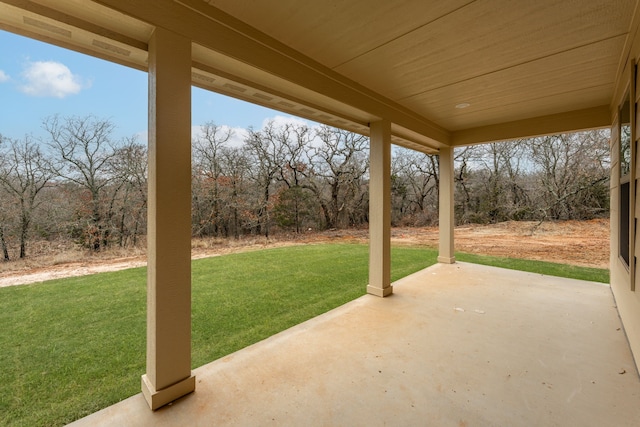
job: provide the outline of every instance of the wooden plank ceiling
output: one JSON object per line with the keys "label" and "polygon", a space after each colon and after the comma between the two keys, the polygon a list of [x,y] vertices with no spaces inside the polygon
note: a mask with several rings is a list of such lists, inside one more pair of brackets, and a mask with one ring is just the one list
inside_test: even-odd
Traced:
{"label": "wooden plank ceiling", "polygon": [[635,34],[637,0],[541,0],[529,2],[514,0],[319,0],[313,1],[299,0],[159,0],[152,2],[140,0],[56,0],[0,0],[0,28],[145,70],[147,43],[155,25],[163,26],[193,39],[193,83],[205,88],[321,122],[367,134],[369,122],[382,118],[391,119],[394,143],[430,152],[443,145],[482,142],[495,138],[528,136],[536,133],[604,126],[610,122],[609,108],[617,81],[625,62],[625,42]]}

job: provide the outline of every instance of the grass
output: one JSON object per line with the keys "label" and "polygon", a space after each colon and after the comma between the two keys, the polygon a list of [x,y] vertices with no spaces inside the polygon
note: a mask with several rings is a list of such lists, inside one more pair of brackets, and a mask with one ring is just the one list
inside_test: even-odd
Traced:
{"label": "grass", "polygon": [[473,254],[456,253],[456,260],[466,262],[510,269],[561,277],[604,283],[609,283],[609,270],[607,269],[585,267],[554,263],[542,261],[497,257]]}
{"label": "grass", "polygon": [[[145,370],[146,271],[143,267],[123,271],[50,281],[39,284],[0,288],[0,425],[31,426],[63,425],[139,392],[141,375]],[[243,253],[194,261],[192,269],[193,283],[192,331],[193,367],[199,366],[258,341],[364,294],[367,280],[367,245],[309,245]],[[394,248],[392,273],[394,280],[435,263],[435,251],[410,248]]]}
{"label": "grass", "polygon": [[0,390],[0,425],[44,426],[61,425],[102,408],[110,402],[116,402],[135,392],[134,382],[139,379],[145,356],[145,273],[141,268],[52,281],[41,283],[0,289]]}
{"label": "grass", "polygon": [[[23,426],[63,425],[139,392],[141,375],[145,369],[145,291],[146,271],[144,267],[114,272],[0,289],[0,425]],[[192,367],[200,366],[329,310],[364,294],[368,271],[368,246],[354,244],[325,244],[288,247],[236,254],[194,261],[192,265]],[[457,254],[459,260],[519,269],[593,280],[603,279],[607,270],[587,269],[554,264]],[[437,252],[433,249],[398,247],[392,249],[392,281],[436,263]]]}
{"label": "grass", "polygon": [[[192,355],[194,366],[202,365],[332,309],[364,294],[368,276],[368,247],[364,245],[341,244],[288,247],[194,261],[192,265],[193,281]],[[413,248],[393,248],[392,253],[392,281],[436,263],[436,251]],[[233,260],[233,268],[229,268],[229,260]],[[225,284],[217,287],[216,283]]]}

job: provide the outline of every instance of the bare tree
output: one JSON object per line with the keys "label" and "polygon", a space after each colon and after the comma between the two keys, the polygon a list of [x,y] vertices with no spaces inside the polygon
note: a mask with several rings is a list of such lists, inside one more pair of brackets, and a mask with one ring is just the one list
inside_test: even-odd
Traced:
{"label": "bare tree", "polygon": [[257,131],[251,128],[248,131],[248,135],[245,141],[245,148],[251,158],[253,173],[253,178],[257,187],[257,214],[258,222],[257,226],[258,232],[264,233],[265,237],[269,238],[271,221],[272,187],[282,168],[285,162],[285,153],[283,144],[281,142],[282,138],[278,134],[283,131],[273,121],[269,121],[261,130]]}
{"label": "bare tree", "polygon": [[276,207],[280,225],[293,225],[296,233],[300,233],[303,218],[309,211],[309,191],[304,185],[310,171],[308,153],[312,137],[311,129],[307,125],[285,124],[275,136],[283,148],[283,163],[280,169],[279,175],[276,179],[285,185],[278,194],[278,203]]}
{"label": "bare tree", "polygon": [[529,140],[532,161],[538,168],[537,177],[541,190],[536,200],[541,219],[587,219],[608,210],[609,149],[608,133],[601,131],[594,131],[584,133],[556,135]]}
{"label": "bare tree", "polygon": [[607,182],[609,178],[609,132],[600,130],[570,134],[566,134],[474,146],[456,150],[456,215],[459,222],[495,222],[507,220],[587,219],[606,214],[609,209]]}
{"label": "bare tree", "polygon": [[474,146],[454,149],[454,162],[455,168],[454,179],[457,191],[454,194],[456,223],[467,223],[474,219],[474,213],[478,211],[475,201],[473,197],[474,191],[473,167],[472,166],[476,151]]}
{"label": "bare tree", "polygon": [[[8,249],[5,238],[4,225],[1,221],[0,224],[0,249],[2,252],[2,258],[3,262],[6,262],[10,261],[10,257],[8,251]],[[0,220],[2,219],[0,216]]]}
{"label": "bare tree", "polygon": [[110,120],[97,118],[93,116],[61,118],[57,115],[46,118],[43,123],[43,127],[49,134],[48,145],[59,159],[54,165],[54,171],[60,177],[76,184],[86,192],[88,205],[87,224],[81,226],[81,231],[84,238],[84,244],[96,251],[107,246],[109,240],[109,228],[106,221],[113,213],[107,211],[108,207],[104,205],[104,200],[110,199],[104,194],[114,177],[108,173],[111,161],[116,155],[115,144],[111,137],[115,126]]}
{"label": "bare tree", "polygon": [[196,136],[193,141],[193,196],[194,234],[199,235],[212,234],[216,236],[220,234],[222,226],[221,219],[222,201],[220,195],[220,183],[222,172],[221,152],[233,135],[232,129],[225,127],[218,126],[211,121],[204,124],[201,128],[201,134]]}
{"label": "bare tree", "polygon": [[224,180],[221,181],[222,193],[222,198],[224,201],[225,231],[227,237],[231,232],[237,240],[241,231],[244,227],[245,217],[245,213],[250,211],[251,209],[248,199],[248,173],[250,169],[250,162],[246,154],[242,148],[236,147],[224,147],[221,152]]}
{"label": "bare tree", "polygon": [[439,185],[439,169],[437,156],[426,154],[403,148],[397,147],[394,151],[394,155],[392,159],[392,191],[396,197],[400,196],[402,200],[402,207],[397,214],[399,218],[403,218],[412,225],[423,225],[432,223],[437,217]]}
{"label": "bare tree", "polygon": [[[49,182],[53,176],[49,161],[43,154],[38,146],[27,135],[23,140],[8,140],[8,145],[4,154],[0,156],[0,184],[11,197],[16,201],[19,208],[19,258],[25,258],[28,234],[32,221],[33,214],[40,204],[37,196]],[[7,260],[6,243],[2,242],[5,258]]]}
{"label": "bare tree", "polygon": [[148,167],[146,146],[137,143],[136,138],[132,137],[126,140],[123,146],[115,150],[115,155],[110,159],[109,175],[113,177],[112,188],[110,192],[112,196],[109,209],[113,214],[113,228],[117,235],[117,242],[120,247],[126,246],[130,242],[135,247],[139,235],[144,232],[146,221]]}
{"label": "bare tree", "polygon": [[533,211],[530,197],[527,187],[528,177],[531,171],[530,158],[531,154],[524,139],[508,142],[500,151],[500,156],[504,171],[503,173],[506,179],[505,186],[510,195],[509,219],[517,220],[526,219]]}
{"label": "bare tree", "polygon": [[346,213],[346,220],[350,221],[358,217],[366,218],[366,198],[367,192],[363,182],[369,166],[368,157],[368,138],[362,135],[347,131],[326,126],[322,126],[316,131],[321,143],[311,149],[310,159],[312,168],[310,174],[311,178],[306,185],[315,195],[324,215],[324,220],[326,228],[334,228],[339,227],[342,213]]}
{"label": "bare tree", "polygon": [[[7,220],[8,216],[6,212],[7,203],[0,203],[0,249],[2,252],[2,258],[3,262],[7,262],[11,260],[10,259],[8,248],[5,235],[6,225]],[[4,139],[0,133],[0,164],[4,164],[5,160],[5,153],[1,150],[3,147]],[[3,194],[5,193],[4,188],[0,185],[0,195],[3,199],[10,196],[7,194]]]}
{"label": "bare tree", "polygon": [[[361,135],[325,126],[313,129],[305,125],[269,123],[259,130],[250,129],[242,147],[229,147],[232,132],[209,121],[193,143],[193,234],[198,235],[232,236],[239,238],[242,234],[259,233],[269,238],[280,227],[300,232],[307,227],[337,228],[365,224],[368,220],[368,139]],[[20,242],[20,256],[25,256],[30,234],[37,232],[42,236],[68,236],[95,250],[103,249],[107,244],[134,245],[145,228],[147,197],[147,150],[132,137],[115,142],[113,138],[114,123],[91,116],[62,118],[54,116],[44,120],[43,127],[49,133],[50,161],[29,138],[19,141],[0,139],[0,199],[8,202],[0,203],[0,259],[9,260],[13,246]],[[563,135],[459,148],[454,151],[456,222],[494,222],[506,220],[584,219],[607,214],[609,206],[607,182],[610,165],[607,131],[594,131],[571,135]],[[426,225],[437,222],[439,174],[437,157],[395,147],[392,162],[392,219],[394,224]]]}
{"label": "bare tree", "polygon": [[485,222],[495,223],[511,219],[523,219],[531,209],[528,203],[528,197],[524,189],[523,178],[521,171],[521,163],[529,158],[527,146],[523,140],[490,143],[474,147],[475,155],[474,157],[480,179],[477,197],[479,197],[479,208],[486,217]]}

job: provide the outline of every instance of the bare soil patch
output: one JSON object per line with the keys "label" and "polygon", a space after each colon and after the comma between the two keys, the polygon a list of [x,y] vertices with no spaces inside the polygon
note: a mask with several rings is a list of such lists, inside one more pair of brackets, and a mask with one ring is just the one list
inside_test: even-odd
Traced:
{"label": "bare soil patch", "polygon": [[[599,219],[590,221],[534,222],[519,222],[513,221],[490,225],[468,225],[457,227],[455,231],[455,245],[457,251],[495,256],[539,260],[590,267],[609,268],[609,219]],[[92,254],[72,247],[60,245],[48,249],[55,254],[48,256],[43,245],[30,260],[0,264],[0,287],[31,283],[58,278],[70,277],[142,266],[146,265],[146,256],[143,249]],[[266,248],[314,243],[335,242],[351,242],[366,243],[368,239],[368,229],[348,229],[306,233],[299,235],[279,235],[268,240],[261,238],[246,238],[238,240],[216,239],[193,239],[191,256],[195,259]],[[397,245],[438,247],[438,227],[407,228],[392,228],[392,243]]]}

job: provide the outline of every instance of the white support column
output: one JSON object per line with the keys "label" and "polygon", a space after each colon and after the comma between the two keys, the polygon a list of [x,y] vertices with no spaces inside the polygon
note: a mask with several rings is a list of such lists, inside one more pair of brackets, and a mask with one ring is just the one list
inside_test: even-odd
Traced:
{"label": "white support column", "polygon": [[439,189],[439,251],[438,262],[451,264],[455,263],[454,246],[454,228],[455,224],[454,213],[454,173],[453,150],[452,146],[440,148],[439,159],[439,170],[440,174]]}
{"label": "white support column", "polygon": [[191,40],[157,27],[149,43],[149,158],[148,227],[147,328],[147,363],[146,374],[142,376],[142,391],[150,407],[154,410],[195,390],[195,378],[191,372],[191,286],[190,247],[191,224],[190,220],[191,194]]}
{"label": "white support column", "polygon": [[369,224],[370,244],[369,255],[369,284],[367,288],[367,292],[376,296],[385,297],[392,294],[393,290],[391,283],[390,236],[391,214],[391,203],[390,180],[391,166],[391,125],[388,120],[371,123],[370,128],[370,173],[369,196]]}

